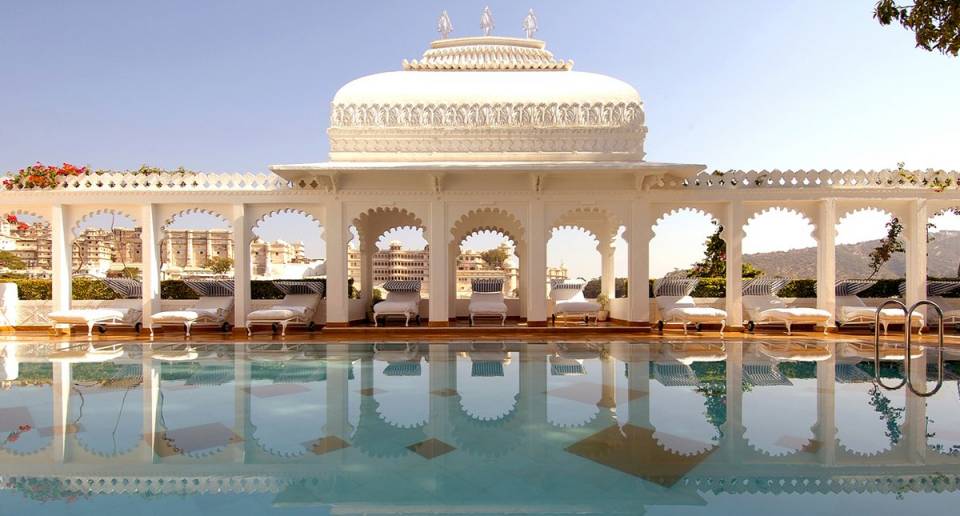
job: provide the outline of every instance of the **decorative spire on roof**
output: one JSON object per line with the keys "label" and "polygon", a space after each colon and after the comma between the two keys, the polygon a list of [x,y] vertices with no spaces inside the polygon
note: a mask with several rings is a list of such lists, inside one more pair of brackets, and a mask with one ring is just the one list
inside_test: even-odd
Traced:
{"label": "decorative spire on roof", "polygon": [[542,40],[489,36],[442,39],[434,41],[420,60],[403,61],[403,69],[414,71],[475,71],[479,70],[518,71],[561,71],[570,70],[573,66],[573,62],[556,59],[551,52],[545,49],[545,44]]}
{"label": "decorative spire on roof", "polygon": [[532,8],[531,8],[526,16],[523,21],[522,26],[525,32],[527,39],[532,39],[534,34],[538,31],[538,26],[537,19]]}
{"label": "decorative spire on roof", "polygon": [[485,6],[481,15],[481,20],[480,24],[482,31],[483,29],[484,36],[490,36],[492,31],[495,27],[493,17],[489,6]]}
{"label": "decorative spire on roof", "polygon": [[453,30],[452,22],[446,10],[443,10],[438,20],[437,25],[437,30],[440,34],[442,39],[446,39]]}

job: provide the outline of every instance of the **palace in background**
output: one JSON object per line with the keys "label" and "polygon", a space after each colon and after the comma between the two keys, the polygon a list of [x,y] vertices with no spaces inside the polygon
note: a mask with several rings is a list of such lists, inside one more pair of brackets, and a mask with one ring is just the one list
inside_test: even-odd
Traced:
{"label": "palace in background", "polygon": [[[104,277],[127,268],[139,270],[142,266],[141,227],[128,228],[87,228],[74,239],[72,265],[74,271],[93,276]],[[212,274],[206,263],[210,258],[219,257],[234,259],[234,247],[231,229],[177,229],[166,231],[162,241],[163,259],[161,270],[165,279],[182,279],[208,277]],[[10,251],[25,263],[28,275],[47,278],[51,269],[52,242],[50,224],[34,223],[22,228],[2,220],[0,224],[0,250]],[[323,261],[306,258],[303,242],[288,243],[282,240],[268,241],[257,238],[251,242],[250,258],[253,278],[291,278],[304,276],[308,268],[319,264]],[[373,285],[379,285],[388,280],[415,280],[423,282],[423,293],[429,293],[429,246],[423,249],[405,249],[399,241],[391,241],[388,249],[375,251],[373,261]],[[479,278],[499,278],[504,280],[504,294],[516,297],[519,286],[519,266],[511,248],[504,243],[499,247],[509,256],[502,268],[492,268],[483,260],[481,251],[466,250],[457,257],[457,297],[470,297],[472,280]],[[351,247],[348,256],[350,278],[360,278],[360,251]],[[568,270],[562,265],[546,269],[547,281],[568,278]]]}
{"label": "palace in background", "polygon": [[[429,293],[429,264],[430,250],[429,246],[418,250],[404,248],[399,240],[390,241],[388,249],[374,251],[372,259],[373,285],[379,285],[388,280],[416,280],[422,283],[421,293]],[[470,297],[471,292],[471,280],[481,278],[498,278],[504,280],[504,293],[509,297],[517,297],[519,286],[519,265],[511,247],[502,243],[499,247],[508,257],[502,268],[492,268],[483,260],[481,251],[465,250],[457,257],[456,278],[456,294],[458,298]],[[361,278],[361,252],[352,246],[348,252],[348,277]],[[558,267],[547,267],[547,281],[568,278],[568,270],[562,264]]]}

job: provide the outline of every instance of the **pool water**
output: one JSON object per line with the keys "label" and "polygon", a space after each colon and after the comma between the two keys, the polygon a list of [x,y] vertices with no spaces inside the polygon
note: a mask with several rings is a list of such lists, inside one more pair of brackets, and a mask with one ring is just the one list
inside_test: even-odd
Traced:
{"label": "pool water", "polygon": [[[530,342],[185,345],[181,343],[75,345],[66,351],[57,344],[0,343],[0,515],[97,514],[247,515],[252,514],[466,513],[823,514],[953,511],[960,499],[960,349],[948,352],[943,387],[930,398],[875,385],[872,343],[804,340],[672,341],[659,339],[651,342]],[[931,349],[914,350],[912,384],[919,390],[936,386],[936,359]],[[879,374],[887,385],[903,377],[903,349],[885,343]]]}

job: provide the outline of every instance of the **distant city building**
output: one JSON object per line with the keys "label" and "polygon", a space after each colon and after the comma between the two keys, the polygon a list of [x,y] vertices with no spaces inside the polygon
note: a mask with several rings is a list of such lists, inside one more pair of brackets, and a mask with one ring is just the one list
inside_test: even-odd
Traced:
{"label": "distant city building", "polygon": [[[391,241],[388,249],[375,251],[372,259],[373,273],[373,285],[378,286],[389,280],[415,280],[423,282],[421,291],[425,294],[429,293],[429,246],[421,250],[405,249],[399,241]],[[504,293],[508,296],[515,296],[519,288],[519,271],[516,259],[509,246],[502,244],[501,249],[506,250],[509,257],[502,268],[492,268],[481,258],[482,252],[473,250],[465,250],[457,257],[456,292],[458,297],[469,297],[471,290],[471,280],[479,278],[500,278],[504,280]],[[359,287],[362,279],[360,251],[352,247],[348,252],[348,276],[355,279],[355,285]],[[558,267],[547,267],[547,281],[554,279],[567,279],[568,270],[562,265]]]}
{"label": "distant city building", "polygon": [[[75,237],[72,252],[72,273],[104,277],[113,274],[121,274],[124,268],[140,272],[142,265],[141,227],[129,228],[87,228]],[[162,251],[161,269],[164,279],[178,279],[211,276],[207,261],[214,257],[234,258],[232,231],[228,229],[180,230],[167,230],[161,243]],[[50,225],[44,221],[20,226],[2,220],[0,224],[0,250],[10,251],[24,262],[28,275],[47,278],[52,267],[52,242]],[[317,269],[318,261],[305,258],[303,242],[290,243],[280,240],[269,242],[257,239],[251,243],[251,268],[254,277],[296,277]]]}

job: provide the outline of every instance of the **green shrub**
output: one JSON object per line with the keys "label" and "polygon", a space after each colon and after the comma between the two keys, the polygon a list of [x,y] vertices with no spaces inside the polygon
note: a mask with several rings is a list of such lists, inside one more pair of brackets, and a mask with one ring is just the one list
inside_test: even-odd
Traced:
{"label": "green shrub", "polygon": [[786,284],[782,290],[777,294],[782,297],[799,298],[813,298],[817,297],[816,286],[816,280],[810,279],[799,279],[797,280],[793,280]]}
{"label": "green shrub", "polygon": [[186,299],[196,299],[199,297],[196,292],[188,287],[184,281],[180,280],[167,280],[161,282],[161,299],[181,300]]}

